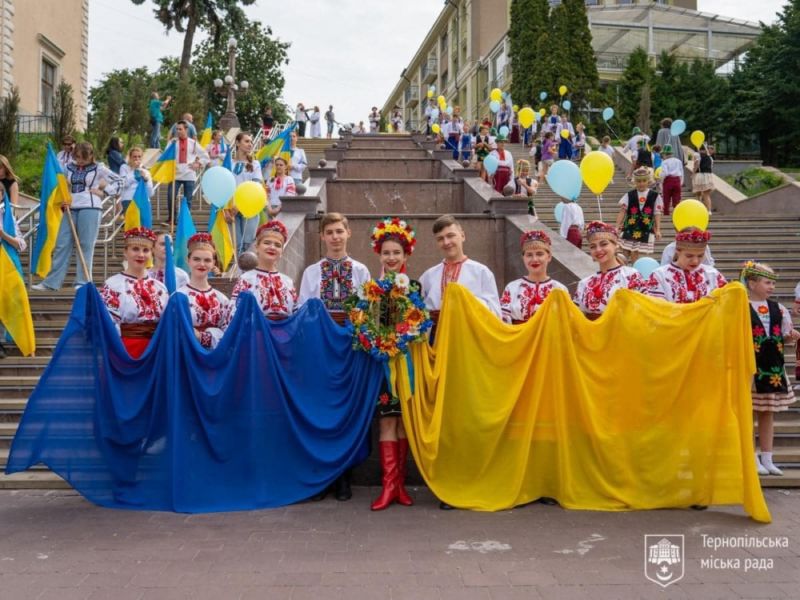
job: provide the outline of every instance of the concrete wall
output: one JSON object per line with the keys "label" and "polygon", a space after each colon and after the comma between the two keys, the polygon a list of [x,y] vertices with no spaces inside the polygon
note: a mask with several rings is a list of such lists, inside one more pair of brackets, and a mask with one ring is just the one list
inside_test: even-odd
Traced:
{"label": "concrete wall", "polygon": [[336,169],[338,177],[346,179],[382,179],[397,178],[420,179],[444,179],[450,176],[450,171],[442,168],[442,163],[433,159],[417,158],[413,159],[347,159],[337,162]]}
{"label": "concrete wall", "polygon": [[354,136],[348,146],[353,149],[360,148],[366,148],[375,149],[379,148],[394,149],[415,149],[416,145],[409,135],[399,137],[381,136],[364,137]]}
{"label": "concrete wall", "polygon": [[14,15],[13,48],[13,81],[20,88],[21,110],[24,114],[40,114],[42,110],[41,95],[42,60],[46,59],[57,66],[56,86],[61,78],[72,86],[76,107],[78,128],[83,129],[86,124],[88,93],[88,0],[16,0],[13,4]]}
{"label": "concrete wall", "polygon": [[370,181],[352,180],[339,180],[326,182],[327,202],[327,210],[341,212],[347,214],[374,214],[383,216],[389,214],[432,214],[438,216],[442,214],[463,212],[463,186],[461,182],[421,180],[374,180]]}
{"label": "concrete wall", "polygon": [[738,173],[749,168],[760,167],[763,165],[763,161],[759,160],[715,160],[713,168],[714,173],[722,177]]}

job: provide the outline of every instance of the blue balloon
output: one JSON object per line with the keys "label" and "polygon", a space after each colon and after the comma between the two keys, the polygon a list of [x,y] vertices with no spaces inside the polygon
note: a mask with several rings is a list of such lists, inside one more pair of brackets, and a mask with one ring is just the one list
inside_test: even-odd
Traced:
{"label": "blue balloon", "polygon": [[632,266],[645,278],[649,278],[651,275],[660,265],[656,260],[650,257],[642,257],[637,260]]}
{"label": "blue balloon", "polygon": [[580,196],[582,184],[582,180],[579,167],[575,163],[570,160],[559,160],[553,164],[550,168],[546,177],[548,183],[553,192],[567,200],[577,200]]}
{"label": "blue balloon", "polygon": [[540,113],[537,110],[534,114],[535,121],[540,121],[542,117]]}
{"label": "blue balloon", "polygon": [[484,159],[483,164],[484,168],[489,175],[494,175],[497,170],[499,166],[499,159],[491,154]]}
{"label": "blue balloon", "polygon": [[560,202],[555,205],[554,214],[556,221],[560,224],[562,221],[563,213],[565,205],[564,202]]}
{"label": "blue balloon", "polygon": [[216,166],[208,169],[203,175],[201,181],[201,186],[203,193],[210,202],[210,203],[219,208],[224,207],[233,195],[236,189],[236,181],[232,172],[221,166]]}
{"label": "blue balloon", "polygon": [[673,122],[671,126],[670,131],[671,135],[675,136],[679,136],[683,134],[686,130],[687,126],[684,120],[679,119]]}
{"label": "blue balloon", "polygon": [[500,103],[496,101],[491,101],[489,105],[491,112],[496,113],[500,110]]}
{"label": "blue balloon", "polygon": [[453,114],[453,110],[452,106],[447,106],[446,111],[446,112],[448,115],[452,115]]}
{"label": "blue balloon", "polygon": [[565,100],[562,105],[564,109],[568,111],[570,110],[572,105],[570,100]]}
{"label": "blue balloon", "polygon": [[543,91],[539,93],[540,100],[544,101],[547,97],[547,92]]}
{"label": "blue balloon", "polygon": [[508,136],[509,132],[509,128],[506,126],[501,126],[499,130],[499,134],[504,137]]}
{"label": "blue balloon", "polygon": [[431,112],[431,117],[432,121],[437,121],[440,115],[440,112],[438,108],[434,108]]}
{"label": "blue balloon", "polygon": [[609,107],[608,107],[603,110],[602,115],[604,121],[608,121],[613,118],[613,117],[615,113],[613,108]]}

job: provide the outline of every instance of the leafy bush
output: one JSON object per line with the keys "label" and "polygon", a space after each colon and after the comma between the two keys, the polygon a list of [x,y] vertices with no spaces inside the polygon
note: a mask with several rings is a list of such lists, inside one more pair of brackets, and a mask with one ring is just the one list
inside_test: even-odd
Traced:
{"label": "leafy bush", "polygon": [[752,167],[738,173],[724,177],[724,179],[738,190],[749,197],[754,196],[782,185],[786,182],[780,174],[762,168]]}

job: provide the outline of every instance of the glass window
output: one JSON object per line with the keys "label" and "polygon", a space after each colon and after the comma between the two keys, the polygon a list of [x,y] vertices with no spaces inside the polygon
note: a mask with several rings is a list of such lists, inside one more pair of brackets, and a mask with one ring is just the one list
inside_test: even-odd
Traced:
{"label": "glass window", "polygon": [[42,114],[49,115],[53,115],[53,103],[57,66],[46,59],[42,59],[41,70],[41,110]]}

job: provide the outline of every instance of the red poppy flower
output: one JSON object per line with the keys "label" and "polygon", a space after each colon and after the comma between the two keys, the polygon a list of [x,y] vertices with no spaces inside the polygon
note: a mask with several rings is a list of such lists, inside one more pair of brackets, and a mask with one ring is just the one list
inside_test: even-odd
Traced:
{"label": "red poppy flower", "polygon": [[649,207],[645,207],[643,210],[644,213],[649,215],[650,214],[652,213],[652,209]]}
{"label": "red poppy flower", "polygon": [[767,305],[762,305],[757,308],[757,312],[762,315],[765,315],[769,313],[769,309]]}
{"label": "red poppy flower", "polygon": [[631,207],[630,211],[632,215],[633,214],[637,214],[639,211],[640,210],[636,207]]}
{"label": "red poppy flower", "polygon": [[753,335],[757,337],[763,336],[765,333],[765,329],[761,326],[757,326],[753,328]]}
{"label": "red poppy flower", "polygon": [[390,396],[386,393],[384,393],[379,396],[379,401],[381,405],[388,405],[390,402]]}
{"label": "red poppy flower", "polygon": [[773,327],[772,325],[772,335],[775,336],[781,336],[781,330],[779,326],[778,325],[774,325]]}

